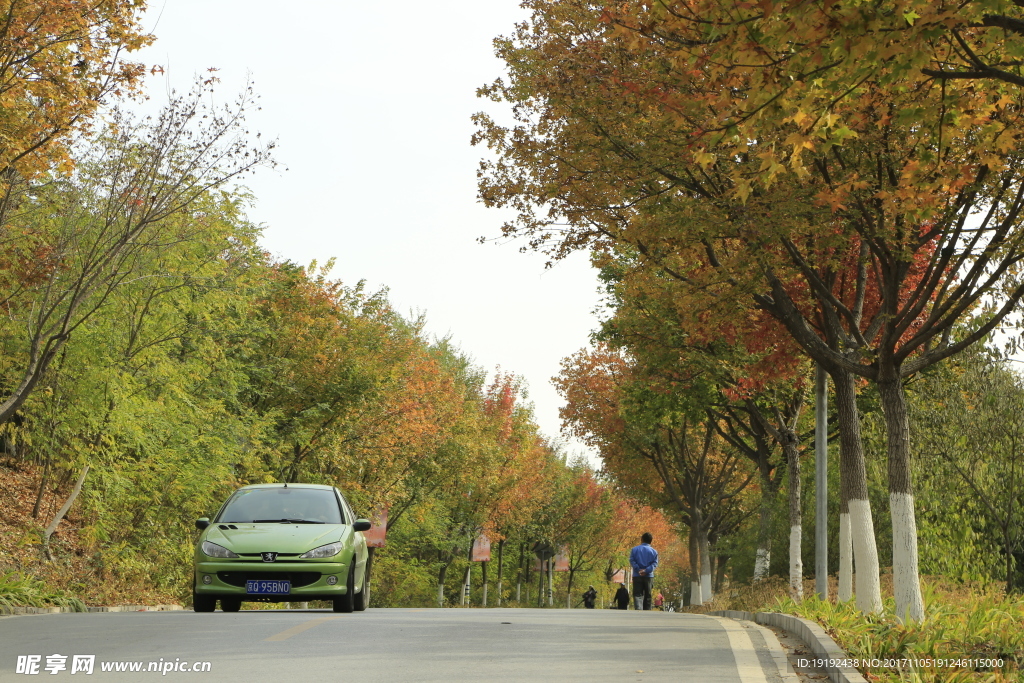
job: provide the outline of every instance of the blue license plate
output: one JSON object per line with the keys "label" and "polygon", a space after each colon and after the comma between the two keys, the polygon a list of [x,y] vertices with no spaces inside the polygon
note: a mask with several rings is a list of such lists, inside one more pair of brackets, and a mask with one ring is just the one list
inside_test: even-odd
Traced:
{"label": "blue license plate", "polygon": [[286,580],[246,580],[246,586],[247,594],[272,595],[277,595],[290,594],[290,581]]}

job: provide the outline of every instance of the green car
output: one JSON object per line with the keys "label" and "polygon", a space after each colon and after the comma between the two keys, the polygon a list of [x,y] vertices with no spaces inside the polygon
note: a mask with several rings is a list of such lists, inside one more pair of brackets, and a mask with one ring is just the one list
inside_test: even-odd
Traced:
{"label": "green car", "polygon": [[368,546],[362,533],[371,527],[369,520],[356,518],[341,492],[333,486],[302,484],[261,484],[242,487],[229,496],[212,523],[207,517],[196,520],[196,526],[201,532],[195,548],[193,602],[195,612],[213,612],[218,598],[224,612],[239,611],[242,601],[279,602],[332,601],[334,612],[365,611],[369,600]]}

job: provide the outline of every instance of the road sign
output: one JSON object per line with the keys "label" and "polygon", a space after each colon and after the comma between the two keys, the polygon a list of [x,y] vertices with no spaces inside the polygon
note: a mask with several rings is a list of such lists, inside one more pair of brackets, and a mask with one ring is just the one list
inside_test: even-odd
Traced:
{"label": "road sign", "polygon": [[474,541],[471,552],[471,561],[475,562],[480,561],[485,562],[491,560],[491,546],[489,538],[485,535],[481,533]]}
{"label": "road sign", "polygon": [[385,547],[385,542],[388,513],[387,506],[379,508],[370,515],[369,519],[372,525],[368,531],[363,532],[368,547]]}
{"label": "road sign", "polygon": [[559,572],[569,571],[569,564],[568,549],[563,546],[554,557],[554,571]]}
{"label": "road sign", "polygon": [[555,555],[555,549],[549,543],[543,542],[538,542],[533,545],[532,549],[539,560],[547,560]]}

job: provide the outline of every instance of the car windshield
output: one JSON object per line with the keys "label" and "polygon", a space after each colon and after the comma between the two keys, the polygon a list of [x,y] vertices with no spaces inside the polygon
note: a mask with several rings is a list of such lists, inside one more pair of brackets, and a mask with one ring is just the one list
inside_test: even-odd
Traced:
{"label": "car windshield", "polygon": [[245,489],[237,491],[230,499],[216,521],[222,523],[286,523],[339,524],[343,523],[341,511],[333,490],[301,488],[282,488]]}

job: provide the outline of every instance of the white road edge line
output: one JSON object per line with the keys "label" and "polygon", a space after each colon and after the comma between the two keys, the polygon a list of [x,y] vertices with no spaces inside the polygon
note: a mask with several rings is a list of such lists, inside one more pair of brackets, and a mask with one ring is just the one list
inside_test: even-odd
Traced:
{"label": "white road edge line", "polygon": [[736,662],[737,670],[741,683],[767,683],[767,679],[757,655],[755,647],[747,630],[732,619],[710,615],[704,615],[718,621],[726,632]]}

